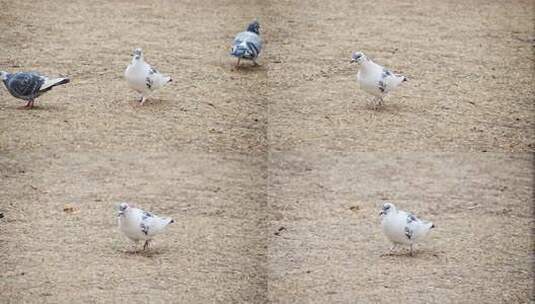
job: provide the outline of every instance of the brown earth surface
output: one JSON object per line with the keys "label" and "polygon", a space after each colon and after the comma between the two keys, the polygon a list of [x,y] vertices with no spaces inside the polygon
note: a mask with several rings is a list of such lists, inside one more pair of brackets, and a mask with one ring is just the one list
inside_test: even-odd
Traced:
{"label": "brown earth surface", "polygon": [[[396,300],[406,303],[524,303],[533,298],[533,241],[533,151],[535,147],[533,1],[390,1],[378,3],[371,1],[40,1],[17,2],[0,0],[0,71],[39,71],[50,76],[67,75],[72,81],[40,97],[34,110],[20,110],[21,103],[0,88],[0,280],[0,303],[390,303]],[[388,245],[378,229],[377,208],[385,198],[436,223],[438,227],[413,259],[404,255],[381,257]],[[132,244],[117,231],[114,207],[124,200],[176,220],[147,253],[131,254]],[[355,82],[356,66],[349,65],[350,53],[360,49],[374,59],[411,79],[386,99],[386,107],[374,112]],[[146,60],[175,81],[153,94],[143,108],[136,105],[137,95],[124,83],[123,72],[135,47],[144,48]],[[259,67],[232,68],[235,61],[228,54],[233,36],[256,16],[261,21],[265,47]]]}
{"label": "brown earth surface", "polygon": [[[407,154],[376,153],[336,154],[279,154],[270,159],[269,209],[273,211],[270,218],[268,283],[270,299],[275,303],[519,303],[528,303],[533,297],[533,193],[533,154],[516,154],[512,155],[479,153],[451,154],[409,153]],[[407,248],[396,250],[392,256],[388,255],[391,245],[381,233],[379,214],[381,204],[386,201],[393,202],[401,209],[414,212],[420,217],[437,225],[426,241],[416,246],[417,250],[414,257],[409,257]]]}

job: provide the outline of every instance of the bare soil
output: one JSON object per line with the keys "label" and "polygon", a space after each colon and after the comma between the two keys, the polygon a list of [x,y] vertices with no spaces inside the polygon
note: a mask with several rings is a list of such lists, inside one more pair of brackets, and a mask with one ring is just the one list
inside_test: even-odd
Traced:
{"label": "bare soil", "polygon": [[[270,161],[270,217],[268,282],[270,301],[277,303],[527,303],[533,298],[533,198],[533,154],[501,154],[460,153],[450,154],[408,153],[395,154],[375,152],[348,154],[277,154]],[[381,232],[379,213],[382,202],[392,202],[401,209],[415,212],[417,216],[433,222],[436,226],[426,241],[416,246],[416,254],[412,257],[408,255],[408,248],[396,250],[393,256],[388,255],[391,245]]]}

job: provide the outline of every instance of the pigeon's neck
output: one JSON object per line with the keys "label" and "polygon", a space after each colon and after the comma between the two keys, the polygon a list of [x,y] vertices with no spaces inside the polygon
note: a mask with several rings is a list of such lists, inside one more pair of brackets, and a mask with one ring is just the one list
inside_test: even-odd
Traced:
{"label": "pigeon's neck", "polygon": [[398,211],[396,209],[392,208],[391,207],[391,211],[390,209],[389,211],[386,215],[386,217],[390,217],[396,215],[397,215]]}
{"label": "pigeon's neck", "polygon": [[132,60],[132,64],[134,65],[144,62],[143,56],[134,56]]}
{"label": "pigeon's neck", "polygon": [[362,62],[361,67],[364,70],[368,70],[372,69],[374,65],[373,61],[370,60],[370,59],[366,59]]}
{"label": "pigeon's neck", "polygon": [[248,32],[254,33],[255,34],[260,35],[258,28],[258,26],[253,24],[252,24],[248,26],[247,31]]}

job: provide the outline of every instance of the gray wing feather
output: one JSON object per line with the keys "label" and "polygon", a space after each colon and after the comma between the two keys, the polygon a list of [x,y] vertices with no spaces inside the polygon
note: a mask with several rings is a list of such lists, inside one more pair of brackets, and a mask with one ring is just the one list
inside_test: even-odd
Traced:
{"label": "gray wing feather", "polygon": [[406,226],[404,230],[405,232],[405,236],[410,240],[412,238],[413,234],[413,230],[411,229],[407,226]]}
{"label": "gray wing feather", "polygon": [[412,214],[408,214],[407,219],[407,224],[411,223],[412,222],[418,221],[418,219],[415,215],[411,213]]}
{"label": "gray wing feather", "polygon": [[142,222],[140,225],[141,231],[146,235],[148,235],[149,227],[148,225]]}
{"label": "gray wing feather", "polygon": [[142,221],[146,221],[148,218],[153,217],[153,214],[144,211],[142,214]]}
{"label": "gray wing feather", "polygon": [[246,47],[248,51],[246,57],[250,57],[255,58],[259,55],[262,49],[262,39],[257,34],[249,32],[241,32],[235,37],[233,44],[234,47],[238,47],[244,43],[245,43]]}
{"label": "gray wing feather", "polygon": [[35,73],[18,73],[10,75],[6,81],[6,86],[10,93],[14,96],[18,98],[25,99],[31,99],[37,97],[39,94],[41,87],[45,81],[44,77],[41,76]]}

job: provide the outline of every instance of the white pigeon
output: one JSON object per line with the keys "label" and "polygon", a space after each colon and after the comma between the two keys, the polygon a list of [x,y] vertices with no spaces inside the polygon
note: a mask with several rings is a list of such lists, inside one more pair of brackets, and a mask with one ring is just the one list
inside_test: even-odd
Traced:
{"label": "white pigeon", "polygon": [[138,48],[134,50],[132,62],[128,66],[125,71],[125,77],[129,86],[136,91],[141,94],[140,104],[143,105],[148,95],[172,81],[171,77],[163,75],[144,61],[142,50]]}
{"label": "white pigeon", "polygon": [[169,224],[174,223],[174,220],[170,218],[162,218],[150,213],[137,208],[132,207],[124,202],[119,205],[118,220],[119,229],[129,238],[137,243],[140,239],[145,241],[143,248],[145,250],[154,236],[162,232]]}
{"label": "white pigeon", "polygon": [[260,36],[260,26],[259,22],[255,20],[251,23],[247,27],[246,31],[238,33],[233,41],[231,55],[238,58],[237,62],[236,67],[239,67],[240,61],[241,59],[248,60],[252,60],[255,66],[259,64],[256,61],[262,49],[262,39]]}
{"label": "white pigeon", "polygon": [[408,79],[404,76],[395,74],[389,70],[375,63],[361,52],[353,52],[351,62],[355,62],[359,64],[360,68],[357,74],[357,80],[363,90],[373,95],[375,99],[378,99],[378,105],[382,105],[384,96]]}
{"label": "white pigeon", "polygon": [[390,251],[392,252],[398,245],[410,245],[410,255],[413,256],[413,244],[422,241],[427,235],[432,228],[436,228],[434,224],[430,222],[426,222],[419,219],[413,214],[401,210],[397,210],[395,206],[391,203],[385,203],[380,214],[382,219],[381,223],[383,231],[387,238],[394,244]]}

